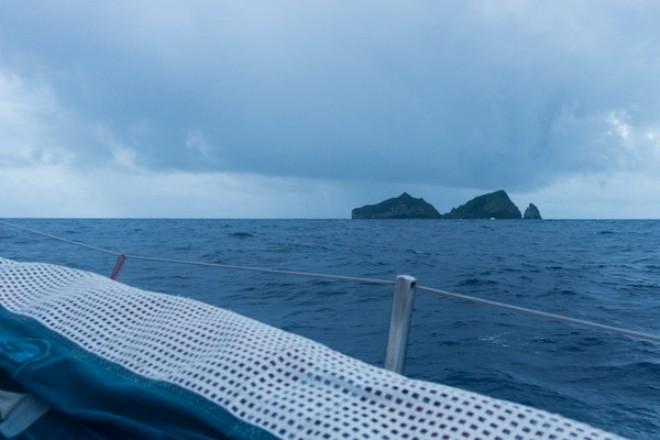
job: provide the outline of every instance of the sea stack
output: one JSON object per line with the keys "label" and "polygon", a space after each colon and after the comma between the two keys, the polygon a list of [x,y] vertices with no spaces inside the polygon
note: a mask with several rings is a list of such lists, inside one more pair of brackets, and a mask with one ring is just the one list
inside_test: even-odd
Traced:
{"label": "sea stack", "polygon": [[505,190],[500,190],[476,197],[457,208],[453,208],[449,213],[442,216],[443,218],[448,219],[521,219],[521,213],[517,206],[512,202]]}
{"label": "sea stack", "polygon": [[541,220],[542,218],[540,212],[536,205],[532,204],[534,203],[529,203],[529,204],[524,213],[523,219]]}
{"label": "sea stack", "polygon": [[398,197],[392,198],[373,205],[367,205],[359,208],[353,209],[351,215],[352,219],[436,219],[441,217],[440,214],[432,205],[421,198],[415,198],[405,192]]}

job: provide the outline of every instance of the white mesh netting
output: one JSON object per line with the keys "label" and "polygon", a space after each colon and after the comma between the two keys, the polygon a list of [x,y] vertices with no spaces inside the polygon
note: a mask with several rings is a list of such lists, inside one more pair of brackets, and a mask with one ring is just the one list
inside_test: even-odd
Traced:
{"label": "white mesh netting", "polygon": [[406,378],[343,355],[315,342],[277,329],[231,312],[193,300],[136,289],[95,274],[48,264],[18,263],[0,259],[0,305],[13,312],[31,317],[91,352],[146,377],[179,385],[220,405],[242,419],[285,439],[486,439],[614,439],[619,437],[546,412],[441,385]]}

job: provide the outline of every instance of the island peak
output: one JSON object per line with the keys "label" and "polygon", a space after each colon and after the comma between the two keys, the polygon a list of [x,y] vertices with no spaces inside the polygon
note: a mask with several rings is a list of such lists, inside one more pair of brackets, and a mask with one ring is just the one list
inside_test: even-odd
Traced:
{"label": "island peak", "polygon": [[462,205],[453,209],[447,214],[443,215],[443,218],[450,219],[521,219],[522,215],[517,206],[512,202],[505,190],[499,190],[493,192],[481,195],[474,198]]}
{"label": "island peak", "polygon": [[440,218],[440,213],[429,203],[422,198],[416,198],[405,192],[398,197],[392,198],[373,205],[367,205],[352,210],[352,219],[424,219]]}

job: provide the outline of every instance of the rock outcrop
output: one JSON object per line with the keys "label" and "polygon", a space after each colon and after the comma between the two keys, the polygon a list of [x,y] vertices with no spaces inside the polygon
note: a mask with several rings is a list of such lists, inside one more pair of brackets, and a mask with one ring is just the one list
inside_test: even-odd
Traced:
{"label": "rock outcrop", "polygon": [[479,196],[456,208],[452,209],[449,213],[442,216],[442,218],[449,219],[488,219],[492,218],[499,219],[521,219],[521,213],[517,206],[512,202],[507,193],[503,190],[493,192]]}
{"label": "rock outcrop", "polygon": [[374,205],[368,205],[358,208],[352,210],[352,219],[436,219],[441,217],[440,213],[429,203],[421,198],[415,198],[404,192],[398,197],[389,199]]}
{"label": "rock outcrop", "polygon": [[533,203],[529,203],[529,204],[524,213],[523,218],[526,219],[541,220],[542,218],[539,209]]}

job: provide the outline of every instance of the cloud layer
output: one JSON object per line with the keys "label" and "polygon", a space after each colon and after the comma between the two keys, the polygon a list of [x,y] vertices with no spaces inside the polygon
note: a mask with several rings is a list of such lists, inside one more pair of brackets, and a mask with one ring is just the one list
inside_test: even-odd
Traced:
{"label": "cloud layer", "polygon": [[[152,186],[188,188],[232,201],[255,199],[255,207],[225,212],[226,216],[280,216],[267,198],[282,198],[284,208],[303,216],[344,216],[351,204],[412,187],[445,210],[455,201],[451,195],[505,188],[522,196],[543,196],[551,206],[566,194],[547,192],[571,185],[570,194],[623,191],[641,195],[655,189],[660,159],[660,59],[659,2],[647,1],[528,2],[524,0],[459,2],[315,2],[293,1],[243,2],[68,2],[64,4],[5,2],[0,21],[0,181],[19,177],[96,189],[99,201],[116,193],[109,175],[123,176],[145,191],[124,194],[138,208],[147,199],[171,209],[170,215],[222,215],[222,210],[174,208],[175,200]],[[86,201],[77,188],[71,191],[70,215],[141,215],[139,209]],[[306,202],[318,196],[318,191],[335,194],[322,209]],[[612,197],[595,215],[606,216],[618,202]],[[559,209],[558,217],[582,216],[576,208]],[[649,212],[648,216],[660,216],[660,211],[647,201]],[[237,199],[222,189],[231,180]],[[10,210],[10,216],[36,210]]]}

